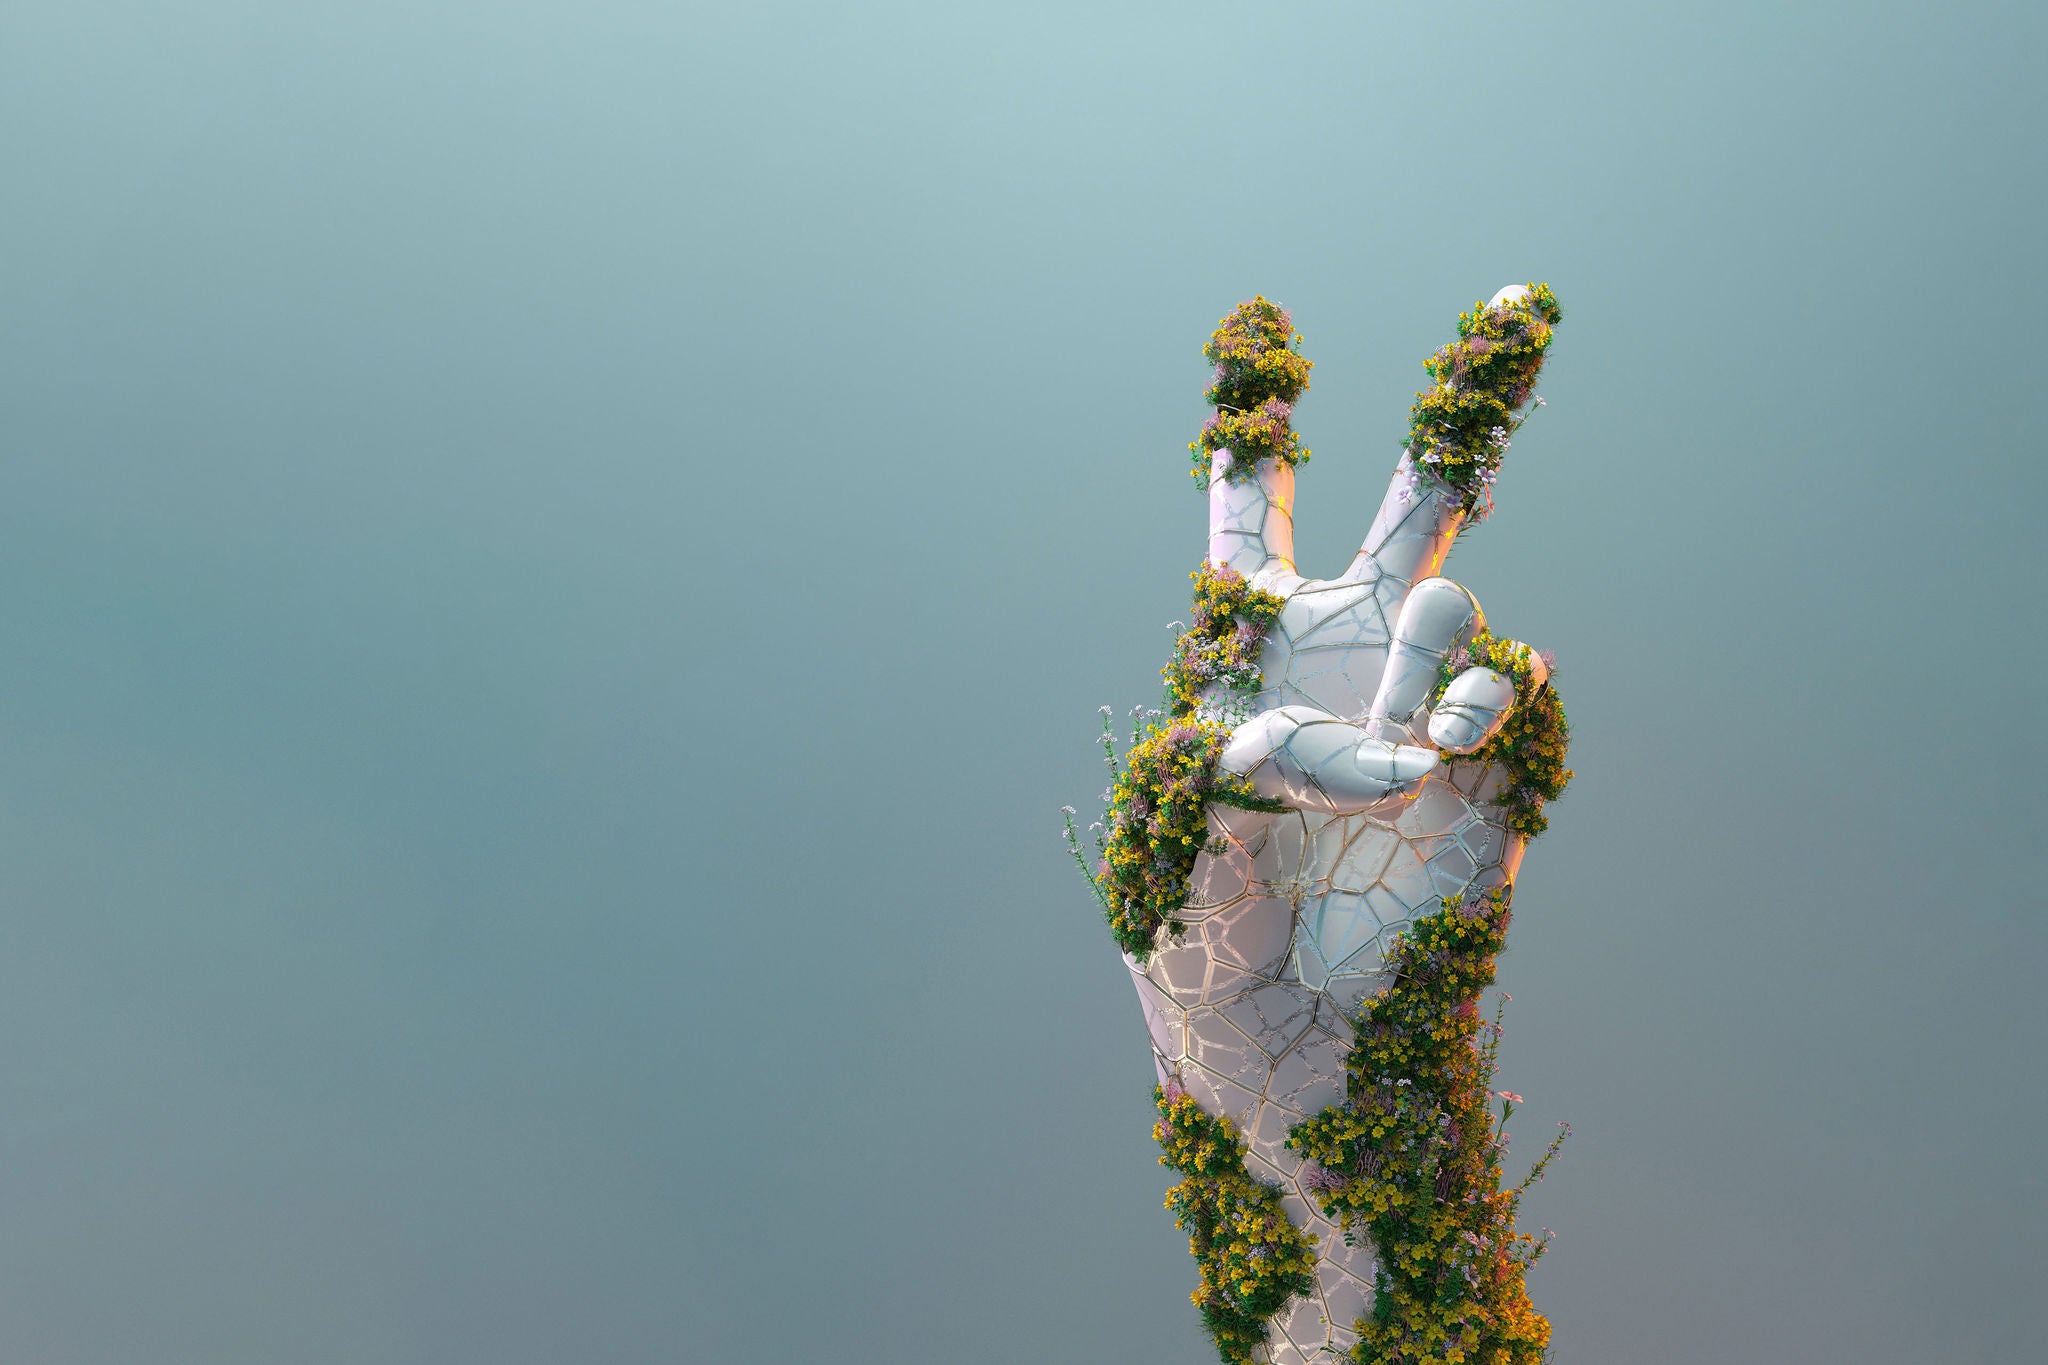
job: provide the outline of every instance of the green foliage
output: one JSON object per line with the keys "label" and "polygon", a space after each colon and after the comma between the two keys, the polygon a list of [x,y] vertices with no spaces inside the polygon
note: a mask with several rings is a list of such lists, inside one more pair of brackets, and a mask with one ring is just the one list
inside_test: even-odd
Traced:
{"label": "green foliage", "polygon": [[[1230,736],[1233,717],[1229,699],[1255,694],[1260,686],[1258,658],[1261,645],[1282,604],[1278,596],[1252,589],[1235,569],[1205,565],[1194,573],[1193,624],[1179,638],[1174,658],[1164,671],[1168,710],[1143,717],[1119,766],[1105,716],[1104,748],[1115,774],[1109,791],[1093,882],[1117,945],[1137,959],[1147,958],[1162,925],[1176,939],[1186,932],[1183,924],[1171,916],[1186,903],[1192,869],[1209,842],[1207,814],[1211,802],[1271,812],[1282,807],[1255,794],[1249,779],[1219,769],[1218,760]],[[1069,819],[1067,839],[1078,861],[1088,867]]]}
{"label": "green foliage", "polygon": [[1215,701],[1218,692],[1247,698],[1260,689],[1259,650],[1285,602],[1280,596],[1251,588],[1241,574],[1227,565],[1212,567],[1206,563],[1190,576],[1196,585],[1192,607],[1193,624],[1178,639],[1173,658],[1163,671],[1170,715],[1192,715],[1205,700]]}
{"label": "green foliage", "polygon": [[1268,1321],[1291,1297],[1312,1291],[1315,1259],[1312,1244],[1286,1217],[1279,1192],[1252,1179],[1245,1168],[1245,1147],[1230,1119],[1209,1115],[1176,1082],[1154,1091],[1159,1117],[1153,1131],[1163,1150],[1159,1161],[1184,1177],[1166,1196],[1166,1207],[1175,1214],[1177,1226],[1190,1233],[1190,1250],[1198,1262],[1199,1282],[1191,1297],[1224,1362],[1234,1365],[1250,1360],[1253,1351],[1268,1338]]}
{"label": "green foliage", "polygon": [[1309,374],[1314,364],[1299,353],[1300,338],[1286,309],[1260,296],[1240,304],[1222,319],[1203,352],[1215,368],[1203,399],[1214,405],[1246,409],[1273,397],[1292,404],[1309,386]]}
{"label": "green foliage", "polygon": [[1436,384],[1415,395],[1406,445],[1418,475],[1449,490],[1462,510],[1482,518],[1491,507],[1491,487],[1513,434],[1523,420],[1515,414],[1530,398],[1561,311],[1548,284],[1532,284],[1523,300],[1490,307],[1481,303],[1459,317],[1459,339],[1443,347],[1424,363]]}
{"label": "green foliage", "polygon": [[1500,730],[1479,749],[1454,760],[1463,763],[1498,763],[1503,771],[1503,784],[1494,801],[1503,808],[1508,826],[1517,833],[1533,837],[1547,830],[1546,803],[1560,796],[1574,774],[1565,764],[1569,743],[1569,725],[1557,690],[1550,685],[1547,666],[1540,667],[1528,646],[1483,631],[1461,650],[1453,650],[1444,661],[1429,704],[1434,707],[1455,675],[1469,666],[1487,667],[1508,677],[1515,687],[1515,702]]}
{"label": "green foliage", "polygon": [[1204,399],[1216,407],[1190,448],[1197,486],[1207,487],[1213,452],[1228,448],[1234,456],[1224,476],[1235,483],[1250,477],[1257,462],[1271,457],[1289,465],[1305,463],[1311,456],[1291,427],[1292,406],[1309,387],[1308,376],[1314,364],[1300,353],[1300,338],[1286,309],[1259,296],[1238,305],[1222,319],[1203,352],[1214,368]]}
{"label": "green foliage", "polygon": [[[1569,1130],[1559,1136],[1520,1187],[1502,1190],[1500,1161],[1507,1134],[1497,1130],[1490,1105],[1500,1026],[1481,1020],[1477,998],[1492,981],[1511,915],[1506,895],[1499,890],[1472,901],[1445,900],[1438,912],[1413,922],[1388,955],[1395,982],[1370,1001],[1356,1028],[1344,1102],[1293,1128],[1288,1144],[1323,1169],[1312,1183],[1326,1215],[1371,1237],[1377,1259],[1374,1314],[1361,1322],[1353,1359],[1363,1365],[1537,1365],[1549,1340],[1550,1324],[1529,1303],[1523,1277],[1547,1244],[1515,1230],[1515,1215],[1521,1193],[1542,1174]],[[1501,1091],[1503,1126],[1517,1098]]]}
{"label": "green foliage", "polygon": [[1250,797],[1248,780],[1218,771],[1217,761],[1231,733],[1227,723],[1197,718],[1182,718],[1147,727],[1126,754],[1123,768],[1112,784],[1102,861],[1095,877],[1113,936],[1122,949],[1141,961],[1149,954],[1162,924],[1176,938],[1185,932],[1184,925],[1169,917],[1186,902],[1192,868],[1208,844],[1207,807],[1216,791],[1241,788]]}

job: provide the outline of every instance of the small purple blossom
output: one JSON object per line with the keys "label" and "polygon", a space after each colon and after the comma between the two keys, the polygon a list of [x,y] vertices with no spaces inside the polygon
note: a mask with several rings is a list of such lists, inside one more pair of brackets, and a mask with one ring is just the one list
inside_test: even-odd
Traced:
{"label": "small purple blossom", "polygon": [[1304,1166],[1301,1182],[1303,1188],[1319,1192],[1334,1193],[1348,1188],[1352,1182],[1348,1178],[1325,1169],[1321,1166],[1310,1163]]}

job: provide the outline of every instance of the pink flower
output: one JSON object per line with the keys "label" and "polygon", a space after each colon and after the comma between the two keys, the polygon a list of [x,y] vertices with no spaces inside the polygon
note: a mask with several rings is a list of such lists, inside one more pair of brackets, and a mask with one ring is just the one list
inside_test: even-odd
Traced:
{"label": "pink flower", "polygon": [[1522,1103],[1524,1098],[1520,1095],[1512,1092],[1502,1091],[1492,1092],[1507,1101],[1514,1103]]}

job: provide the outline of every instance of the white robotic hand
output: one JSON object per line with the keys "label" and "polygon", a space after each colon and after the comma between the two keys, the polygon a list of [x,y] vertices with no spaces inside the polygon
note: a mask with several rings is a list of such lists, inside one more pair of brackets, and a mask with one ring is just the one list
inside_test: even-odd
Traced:
{"label": "white robotic hand", "polygon": [[[1257,1358],[1279,1365],[1308,1365],[1347,1351],[1371,1302],[1374,1266],[1367,1238],[1352,1243],[1318,1210],[1302,1159],[1285,1146],[1290,1128],[1344,1098],[1345,1062],[1362,1001],[1384,982],[1383,955],[1409,921],[1454,898],[1511,883],[1527,843],[1495,801],[1505,779],[1498,765],[1455,760],[1480,748],[1506,724],[1518,697],[1513,679],[1489,667],[1464,667],[1430,707],[1445,665],[1486,626],[1476,599],[1462,587],[1435,574],[1472,511],[1447,484],[1420,475],[1405,451],[1361,549],[1340,577],[1304,579],[1293,560],[1294,469],[1269,458],[1233,482],[1228,450],[1216,450],[1211,460],[1208,561],[1285,600],[1260,654],[1261,687],[1223,752],[1220,767],[1249,777],[1256,794],[1286,807],[1279,814],[1211,805],[1209,849],[1197,859],[1178,938],[1163,933],[1145,962],[1127,957],[1146,1017],[1159,1077],[1235,1123],[1248,1149],[1248,1173],[1283,1190],[1286,1213],[1316,1246],[1315,1290],[1281,1309]],[[1519,286],[1496,294],[1494,305],[1521,299]],[[1540,685],[1545,665],[1529,660]]]}

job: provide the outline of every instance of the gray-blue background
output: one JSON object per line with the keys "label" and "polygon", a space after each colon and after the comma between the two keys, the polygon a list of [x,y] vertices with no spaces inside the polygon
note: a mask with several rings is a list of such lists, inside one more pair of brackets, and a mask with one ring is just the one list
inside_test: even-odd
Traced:
{"label": "gray-blue background", "polygon": [[99,3],[13,0],[0,33],[0,1356],[37,1365],[1205,1360],[1148,1130],[1150,1065],[1126,976],[1055,836],[1057,805],[1094,796],[1094,706],[1150,699],[1201,541],[1203,505],[1183,472],[1213,320],[1255,290],[1293,306],[1316,364],[1300,499],[1303,567],[1340,567],[1377,501],[1425,355],[1470,302],[1513,280],[1549,279],[1566,306],[1541,415],[1516,444],[1497,516],[1451,562],[1502,628],[1560,652],[1580,777],[1530,858],[1503,986],[1515,994],[1502,1083],[1528,1096],[1524,1154],[1562,1117],[1580,1134],[1525,1212],[1562,1235],[1531,1284],[1565,1362],[2017,1361],[2035,1346],[2043,1191],[2041,467],[2043,24],[2022,4],[1247,6]]}

